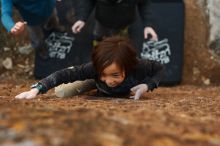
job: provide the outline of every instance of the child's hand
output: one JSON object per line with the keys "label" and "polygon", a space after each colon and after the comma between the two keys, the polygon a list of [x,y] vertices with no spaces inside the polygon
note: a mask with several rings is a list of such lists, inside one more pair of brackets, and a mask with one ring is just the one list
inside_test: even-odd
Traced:
{"label": "child's hand", "polygon": [[18,21],[20,22],[17,22],[11,30],[10,33],[13,35],[17,35],[21,34],[24,30],[25,26],[27,23],[28,22],[24,22]]}
{"label": "child's hand", "polygon": [[145,84],[140,84],[136,86],[132,88],[131,87],[131,91],[135,93],[135,95],[130,97],[131,98],[135,98],[133,99],[138,100],[144,92],[147,92],[148,88],[149,87]]}
{"label": "child's hand", "polygon": [[153,28],[149,27],[145,27],[144,32],[144,37],[145,39],[149,39],[148,36],[149,35],[153,36],[152,37],[151,40],[158,41],[158,37],[156,33]]}
{"label": "child's hand", "polygon": [[21,93],[14,98],[18,99],[31,99],[36,97],[39,92],[40,91],[36,88],[34,88],[29,91]]}
{"label": "child's hand", "polygon": [[73,34],[74,32],[75,34],[80,32],[83,27],[84,27],[85,23],[84,21],[78,20],[77,23],[76,21],[72,27]]}

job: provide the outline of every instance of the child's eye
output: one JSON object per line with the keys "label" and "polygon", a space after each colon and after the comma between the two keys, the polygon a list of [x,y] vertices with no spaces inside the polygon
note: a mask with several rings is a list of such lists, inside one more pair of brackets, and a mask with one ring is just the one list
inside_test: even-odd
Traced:
{"label": "child's eye", "polygon": [[117,77],[120,75],[118,74],[112,74],[112,76]]}

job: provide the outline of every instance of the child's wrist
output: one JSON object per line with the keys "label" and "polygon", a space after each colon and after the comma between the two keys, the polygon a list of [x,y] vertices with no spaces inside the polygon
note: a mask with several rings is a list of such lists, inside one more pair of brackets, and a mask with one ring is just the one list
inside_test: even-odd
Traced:
{"label": "child's wrist", "polygon": [[38,88],[38,94],[43,94],[47,92],[47,91],[46,87],[41,83],[40,82],[36,83],[32,85],[31,86],[32,89],[36,88],[37,90]]}

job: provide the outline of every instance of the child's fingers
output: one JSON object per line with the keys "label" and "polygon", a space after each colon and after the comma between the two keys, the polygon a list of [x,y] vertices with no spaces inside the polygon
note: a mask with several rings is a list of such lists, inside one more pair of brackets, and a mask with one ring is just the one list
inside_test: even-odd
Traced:
{"label": "child's fingers", "polygon": [[30,95],[26,96],[26,99],[32,99],[36,97],[32,94],[28,94]]}
{"label": "child's fingers", "polygon": [[24,92],[14,97],[17,99],[32,99],[36,97],[36,95],[32,94],[29,92]]}
{"label": "child's fingers", "polygon": [[136,86],[130,89],[132,92],[135,92],[137,87]]}
{"label": "child's fingers", "polygon": [[17,99],[20,99],[21,98],[20,94],[14,97]]}
{"label": "child's fingers", "polygon": [[131,89],[133,93],[134,91],[135,95],[133,96],[131,96],[129,97],[135,100],[137,100],[141,97],[142,93],[142,90],[138,88],[140,87],[138,86],[136,86]]}
{"label": "child's fingers", "polygon": [[22,93],[14,97],[17,99],[22,99],[26,98],[27,93],[25,92]]}
{"label": "child's fingers", "polygon": [[139,86],[136,86],[132,88],[131,89],[132,92],[136,92],[139,88]]}
{"label": "child's fingers", "polygon": [[[38,88],[37,90],[32,90],[34,89],[30,90],[30,91],[27,97],[25,98],[28,99],[32,99],[36,97],[38,92],[39,92]],[[37,92],[36,93],[36,91],[37,91]]]}
{"label": "child's fingers", "polygon": [[137,100],[139,99],[142,93],[140,89],[136,91],[134,99]]}

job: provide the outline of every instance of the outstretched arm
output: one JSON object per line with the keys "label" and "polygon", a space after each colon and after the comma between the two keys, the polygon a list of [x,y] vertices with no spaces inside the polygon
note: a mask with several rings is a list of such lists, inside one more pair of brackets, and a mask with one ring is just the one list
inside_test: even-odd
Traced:
{"label": "outstretched arm", "polygon": [[73,82],[77,80],[94,79],[96,74],[91,63],[87,63],[87,64],[82,65],[68,68],[58,71],[54,73],[43,79],[33,86],[31,90],[26,92],[24,92],[16,96],[16,98],[21,99],[28,99],[36,97],[38,93],[45,93],[52,88],[57,86],[63,83],[68,83]]}

